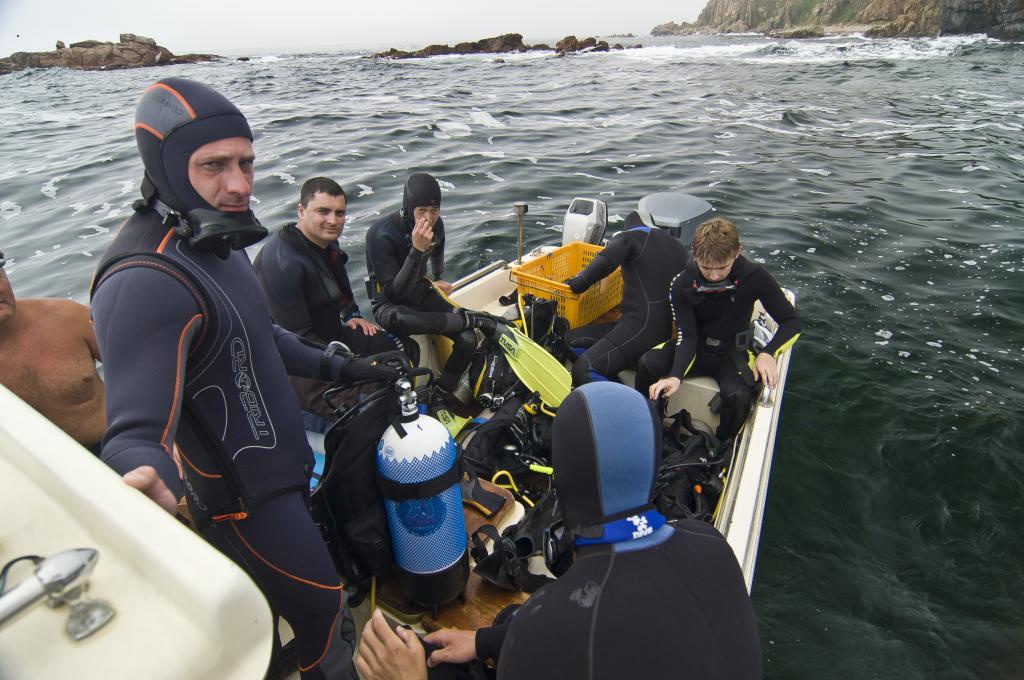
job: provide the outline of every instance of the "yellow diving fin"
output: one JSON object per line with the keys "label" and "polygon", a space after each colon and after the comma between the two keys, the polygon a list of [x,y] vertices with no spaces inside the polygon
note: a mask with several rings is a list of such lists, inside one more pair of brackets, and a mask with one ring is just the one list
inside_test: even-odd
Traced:
{"label": "yellow diving fin", "polygon": [[495,337],[499,345],[504,352],[511,368],[516,375],[530,391],[538,392],[543,402],[556,409],[571,390],[571,375],[562,362],[544,349],[517,328],[503,324],[498,324]]}
{"label": "yellow diving fin", "polygon": [[435,414],[435,418],[445,426],[454,439],[461,431],[472,419],[458,416],[447,409],[439,409]]}

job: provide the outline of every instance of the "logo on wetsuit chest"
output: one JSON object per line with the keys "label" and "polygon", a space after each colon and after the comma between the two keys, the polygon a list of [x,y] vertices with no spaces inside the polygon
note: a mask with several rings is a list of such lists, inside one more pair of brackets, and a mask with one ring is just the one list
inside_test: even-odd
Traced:
{"label": "logo on wetsuit chest", "polygon": [[259,439],[270,434],[264,419],[264,409],[258,394],[253,388],[253,381],[250,374],[249,361],[244,344],[240,338],[234,338],[230,347],[235,386],[240,390],[239,397],[246,415],[248,423],[255,438]]}

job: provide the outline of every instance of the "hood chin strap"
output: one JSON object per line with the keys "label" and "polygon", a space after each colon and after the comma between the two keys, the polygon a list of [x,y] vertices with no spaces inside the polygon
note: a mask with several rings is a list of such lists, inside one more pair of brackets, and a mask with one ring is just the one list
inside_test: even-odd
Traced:
{"label": "hood chin strap", "polygon": [[666,518],[656,510],[652,508],[641,512],[618,519],[611,520],[601,524],[577,530],[574,543],[576,547],[591,545],[618,543],[639,539],[650,535],[666,524]]}
{"label": "hood chin strap", "polygon": [[141,212],[151,207],[157,194],[156,187],[149,178],[148,174],[144,174],[141,189],[142,198],[136,200],[132,205],[133,210],[137,212]]}

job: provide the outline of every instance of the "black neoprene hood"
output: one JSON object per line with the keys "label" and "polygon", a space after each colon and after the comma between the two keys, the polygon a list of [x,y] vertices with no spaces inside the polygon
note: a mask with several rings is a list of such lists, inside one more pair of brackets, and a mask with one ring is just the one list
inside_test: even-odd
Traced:
{"label": "black neoprene hood", "polygon": [[200,147],[210,142],[235,137],[254,139],[250,127],[245,117],[227,98],[204,84],[182,78],[173,77],[160,80],[146,89],[136,108],[135,129],[136,140],[147,178],[159,200],[171,208],[183,214],[195,209],[215,209],[193,189],[188,177],[188,165],[191,155]]}
{"label": "black neoprene hood", "polygon": [[415,173],[408,178],[403,189],[403,215],[406,228],[411,229],[414,224],[413,215],[416,207],[435,207],[440,208],[441,200],[441,191],[437,180],[431,175],[424,173]]}

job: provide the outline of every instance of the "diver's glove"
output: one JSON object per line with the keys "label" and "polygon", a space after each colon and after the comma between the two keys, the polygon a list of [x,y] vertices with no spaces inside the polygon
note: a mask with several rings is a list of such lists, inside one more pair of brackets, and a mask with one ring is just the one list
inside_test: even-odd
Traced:
{"label": "diver's glove", "polygon": [[570,290],[575,294],[578,294],[586,290],[586,287],[580,279],[579,275],[577,275],[566,279],[562,282],[569,286]]}
{"label": "diver's glove", "polygon": [[353,382],[365,380],[396,381],[401,373],[394,367],[377,361],[372,358],[354,357],[344,364],[338,382]]}
{"label": "diver's glove", "polygon": [[465,319],[466,329],[479,329],[486,335],[492,335],[496,332],[498,324],[510,325],[512,321],[486,312],[478,311],[474,311],[463,308],[457,311]]}

